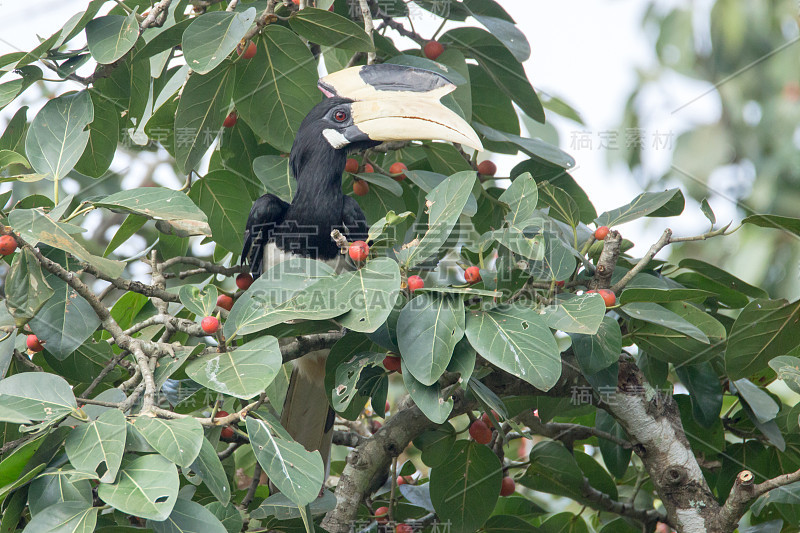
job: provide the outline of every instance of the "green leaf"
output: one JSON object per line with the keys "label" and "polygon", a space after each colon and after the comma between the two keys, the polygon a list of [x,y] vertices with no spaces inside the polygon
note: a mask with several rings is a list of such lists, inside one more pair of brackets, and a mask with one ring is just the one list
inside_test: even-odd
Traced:
{"label": "green leaf", "polygon": [[336,294],[338,280],[332,268],[325,263],[309,259],[294,257],[275,265],[262,274],[245,293],[238,298],[225,323],[224,335],[229,339],[235,335],[246,335],[286,321],[300,318],[321,320],[338,316],[350,308],[339,306],[332,296]]}
{"label": "green leaf", "polygon": [[442,35],[439,41],[446,45],[454,46],[462,51],[465,56],[473,58],[495,82],[503,92],[513,99],[526,114],[535,120],[544,123],[545,119],[544,111],[537,95],[527,78],[524,69],[520,63],[503,43],[491,33],[478,28],[463,27],[451,30]]}
{"label": "green leaf", "polygon": [[503,19],[489,16],[473,14],[474,17],[511,52],[516,60],[522,63],[529,59],[531,51],[530,46],[524,34],[518,29],[516,25]]}
{"label": "green leaf", "polygon": [[157,533],[227,533],[226,529],[220,521],[212,512],[196,502],[180,498],[175,503],[172,511],[167,519],[163,521],[157,521],[152,520],[147,523]]}
{"label": "green leaf", "polygon": [[536,210],[538,199],[538,187],[536,181],[532,178],[531,174],[526,172],[514,179],[509,187],[500,195],[499,200],[509,206],[510,210],[506,215],[505,220],[512,226],[521,230],[528,226]]}
{"label": "green leaf", "polygon": [[355,175],[357,178],[379,187],[388,191],[396,196],[402,196],[403,192],[402,185],[391,177],[375,172],[370,173],[360,173]]}
{"label": "green leaf", "polygon": [[108,105],[101,93],[93,89],[90,91],[94,113],[93,121],[89,124],[89,140],[83,153],[75,165],[76,171],[87,176],[98,178],[102,176],[109,168],[116,152],[120,132],[119,117],[119,111],[112,105]]}
{"label": "green leaf", "polygon": [[190,469],[199,476],[211,492],[222,505],[227,505],[230,500],[230,487],[225,470],[221,462],[213,445],[204,437],[202,440],[200,451],[194,462],[190,465]]}
{"label": "green leaf", "polygon": [[174,129],[175,133],[174,140],[175,159],[181,172],[186,173],[196,169],[222,127],[223,122],[228,113],[231,98],[233,94],[234,79],[233,70],[229,65],[223,64],[207,74],[191,73],[184,87],[175,116]]}
{"label": "green leaf", "polygon": [[204,222],[207,220],[206,216],[192,201],[185,193],[162,187],[142,187],[118,192],[94,202],[95,206],[132,213],[159,220],[192,220]]}
{"label": "green leaf", "polygon": [[217,286],[208,284],[201,290],[197,287],[193,285],[185,285],[180,288],[179,295],[180,300],[185,308],[199,317],[203,317],[212,315],[216,306],[216,302],[218,294]]}
{"label": "green leaf", "polygon": [[783,380],[788,387],[797,394],[800,394],[800,358],[792,356],[779,356],[769,360],[769,366],[776,372],[778,379]]}
{"label": "green leaf", "polygon": [[10,165],[19,164],[25,166],[26,168],[30,168],[30,164],[24,156],[16,152],[9,150],[2,149],[0,152],[0,172]]}
{"label": "green leaf", "polygon": [[319,451],[309,452],[300,444],[292,440],[274,417],[268,416],[266,420],[257,420],[251,417],[246,417],[246,427],[255,456],[267,475],[277,488],[298,506],[304,506],[316,500],[325,478],[324,466]]}
{"label": "green leaf", "polygon": [[134,419],[133,425],[151,446],[163,456],[180,467],[185,468],[192,464],[199,454],[203,438],[203,429],[199,422],[193,417],[178,419],[161,419],[144,415]]}
{"label": "green leaf", "polygon": [[372,41],[361,26],[341,15],[322,9],[308,7],[292,14],[289,20],[289,24],[296,33],[312,42],[322,45],[334,46],[339,49],[367,52],[375,50]]}
{"label": "green leaf", "polygon": [[214,241],[227,250],[238,254],[243,247],[243,229],[246,225],[250,207],[250,198],[245,181],[232,172],[225,170],[216,170],[209,173],[192,185],[189,196],[207,217]]}
{"label": "green leaf", "polygon": [[656,193],[645,192],[639,195],[630,203],[616,209],[602,213],[594,221],[597,227],[602,226],[614,227],[627,222],[652,214],[672,200],[677,196],[683,199],[682,192],[678,188]]}
{"label": "green leaf", "polygon": [[19,69],[24,66],[39,60],[47,54],[52,49],[59,38],[62,30],[58,30],[48,38],[43,40],[32,50],[19,59],[14,68]]}
{"label": "green leaf", "polygon": [[353,331],[366,332],[374,332],[385,322],[396,303],[400,293],[400,272],[397,262],[389,258],[383,257],[369,261],[365,266],[357,270],[343,273],[338,276],[337,293],[334,300],[343,307],[346,303],[352,309],[336,319],[341,325]]}
{"label": "green leaf", "polygon": [[0,109],[5,107],[30,86],[34,83],[42,79],[43,75],[42,71],[38,67],[32,66],[25,66],[16,71],[21,77],[17,79],[0,84]]}
{"label": "green leaf", "polygon": [[795,347],[800,336],[800,301],[789,303],[784,300],[773,300],[757,299],[748,304],[737,317],[731,329],[725,354],[725,371],[731,379],[738,379],[755,375],[766,370],[767,362],[777,354],[786,354]]}
{"label": "green leaf", "polygon": [[560,149],[558,147],[536,138],[527,138],[509,133],[502,132],[490,127],[477,122],[473,122],[473,126],[476,131],[492,141],[499,142],[508,142],[512,143],[525,153],[536,160],[565,169],[569,169],[575,166],[575,161],[573,157]]}
{"label": "green leaf", "polygon": [[752,298],[768,298],[768,293],[762,289],[749,284],[725,271],[715,266],[696,259],[684,259],[679,263],[679,267],[693,270],[702,276],[724,286],[724,287],[741,293]]}
{"label": "green leaf", "polygon": [[759,422],[763,424],[775,419],[780,409],[780,407],[771,396],[745,377],[732,382],[740,398],[748,405]]}
{"label": "green leaf", "polygon": [[702,212],[710,222],[712,226],[716,223],[716,217],[713,211],[706,198],[701,201],[700,207]]}
{"label": "green leaf", "polygon": [[540,314],[534,309],[516,304],[488,311],[469,311],[466,321],[466,335],[470,343],[488,361],[524,380],[542,391],[548,391],[557,381],[561,374],[561,363],[560,352],[553,336]]}
{"label": "green leaf", "polygon": [[315,59],[304,42],[291,30],[271,23],[262,32],[262,38],[258,43],[258,52],[251,60],[236,62],[236,82],[233,97],[239,117],[245,120],[257,135],[282,152],[289,152],[302,119],[321,98],[316,87],[318,76]]}
{"label": "green leaf", "polygon": [[542,204],[548,206],[550,216],[567,224],[574,228],[580,223],[580,209],[577,203],[567,192],[560,188],[547,183],[542,183],[540,189],[540,200]]}
{"label": "green leaf", "polygon": [[120,226],[107,246],[103,254],[103,257],[107,257],[121,245],[136,233],[147,221],[147,217],[134,214],[129,214]]}
{"label": "green leaf", "polygon": [[47,278],[48,283],[54,291],[53,295],[29,322],[30,327],[39,339],[44,341],[47,351],[60,361],[66,359],[88,339],[101,323],[90,304],[64,281],[51,273]]}
{"label": "green leaf", "polygon": [[492,515],[486,522],[483,527],[484,533],[537,533],[539,529],[519,517],[511,515]]}
{"label": "green leaf", "polygon": [[619,298],[619,303],[622,305],[635,302],[652,302],[661,303],[692,300],[703,300],[706,298],[714,296],[713,292],[695,289],[678,288],[672,289],[642,288],[637,288],[631,287],[624,289]]}
{"label": "green leaf", "polygon": [[604,316],[596,334],[585,334],[575,333],[571,334],[573,350],[583,374],[594,374],[607,368],[619,360],[622,349],[622,337],[620,327],[617,321],[610,317]]}
{"label": "green leaf", "polygon": [[77,502],[69,501],[55,504],[43,510],[35,515],[25,528],[25,533],[92,533],[95,529],[99,507],[92,507],[89,502]]}
{"label": "green leaf", "polygon": [[132,49],[139,37],[139,27],[136,13],[132,13],[126,17],[118,15],[108,15],[90,20],[85,27],[87,42],[89,50],[96,61],[100,64],[110,64],[119,59]]}
{"label": "green leaf", "polygon": [[704,427],[710,429],[718,423],[723,402],[723,393],[718,374],[710,361],[692,365],[675,365],[675,370],[681,382],[689,392],[693,415],[696,421]]}
{"label": "green leaf", "polygon": [[490,448],[472,441],[460,440],[454,444],[449,460],[430,470],[430,488],[431,500],[438,516],[444,522],[449,522],[456,531],[476,531],[481,527],[491,514],[497,500],[503,475],[500,461]]}
{"label": "green leaf", "polygon": [[[455,48],[451,48],[444,51],[437,59],[436,63],[449,71],[445,76],[458,86],[452,94],[453,99],[462,111],[465,119],[468,123],[472,120],[473,108],[473,102],[471,86],[470,71],[463,54]],[[451,78],[460,77],[464,79],[464,84],[458,83]],[[389,62],[394,62],[392,58]],[[415,57],[413,56],[404,56],[407,57]]]}
{"label": "green leaf", "polygon": [[[72,465],[78,470],[86,472],[96,472],[101,483],[111,483],[115,480],[120,467],[125,449],[126,433],[126,422],[124,414],[119,409],[107,409],[96,420],[77,426],[68,436],[65,445],[65,450]],[[97,469],[102,465],[102,471]]]}
{"label": "green leaf", "polygon": [[584,476],[575,459],[561,442],[554,441],[543,441],[534,445],[530,455],[531,464],[520,481],[523,485],[537,491],[549,493],[578,500],[582,499],[581,489],[583,485]]}
{"label": "green leaf", "polygon": [[575,515],[569,512],[564,512],[548,517],[540,526],[540,533],[589,533],[590,531],[584,519],[579,515]]}
{"label": "green leaf", "polygon": [[639,321],[631,321],[629,331],[632,340],[650,356],[661,361],[676,364],[689,364],[698,363],[709,360],[722,351],[725,345],[726,333],[725,327],[710,315],[692,305],[681,303],[667,303],[663,306],[682,317],[702,331],[709,338],[710,344],[696,340],[674,330],[653,324]]}
{"label": "green leaf", "polygon": [[[261,505],[250,514],[251,518],[263,519],[273,516],[278,520],[289,520],[301,517],[302,511],[298,506],[287,497],[281,493],[275,493],[261,503]],[[335,508],[336,504],[336,499],[331,491],[325,490],[322,495],[312,502],[308,507],[312,516],[322,515]]]}
{"label": "green leaf", "polygon": [[[92,499],[92,488],[88,479],[70,479],[73,471],[64,469],[52,470],[48,469],[31,482],[28,496],[30,512],[33,517],[52,505],[62,502],[82,502],[89,506]],[[1,527],[0,531],[4,531]]]}
{"label": "green leaf", "polygon": [[[632,448],[624,448],[606,439],[598,439],[598,443],[604,463],[611,474],[618,479],[622,479],[627,471],[632,453]],[[595,421],[595,427],[599,430],[607,432],[621,439],[628,439],[626,432],[616,420],[604,410],[598,408]]]}
{"label": "green leaf", "polygon": [[244,399],[250,398],[262,392],[276,378],[282,363],[282,357],[276,337],[264,336],[250,341],[231,351],[203,356],[192,361],[186,366],[186,372],[189,377],[212,390]]}
{"label": "green leaf", "polygon": [[33,421],[52,421],[70,413],[78,407],[71,387],[65,379],[53,374],[42,372],[27,372],[10,376],[0,380],[0,405],[15,411]]}
{"label": "green leaf", "polygon": [[603,298],[596,294],[584,294],[565,300],[558,300],[555,304],[544,308],[544,320],[548,327],[568,333],[591,335],[595,334],[603,321],[606,310]]}
{"label": "green leaf", "polygon": [[251,7],[242,12],[217,11],[203,14],[196,18],[185,30],[182,35],[182,46],[187,64],[193,71],[203,74],[210,72],[230,55],[250,28],[256,16],[256,9]]}
{"label": "green leaf", "polygon": [[274,194],[285,201],[291,203],[295,191],[297,187],[297,181],[291,174],[289,166],[289,159],[285,157],[270,155],[258,156],[252,163],[254,172],[264,186],[266,192]]}
{"label": "green leaf", "polygon": [[53,296],[54,291],[47,282],[36,258],[29,249],[25,248],[15,255],[5,279],[5,302],[9,312],[13,318],[16,326],[21,327],[31,319],[45,304]]}
{"label": "green leaf", "polygon": [[632,318],[644,321],[677,331],[681,333],[705,344],[711,344],[708,336],[698,327],[679,315],[667,309],[656,303],[650,302],[634,302],[622,306],[621,309]]}
{"label": "green leaf", "polygon": [[71,237],[62,224],[55,222],[46,215],[35,209],[16,209],[9,214],[8,222],[28,243],[35,246],[40,242],[69,253],[78,259],[86,261],[110,277],[119,277],[124,267],[124,263],[92,255],[76,241]]}
{"label": "green leaf", "polygon": [[449,423],[445,423],[423,433],[414,439],[413,445],[421,451],[421,458],[426,465],[432,468],[437,467],[449,458],[450,458],[452,449],[456,442],[456,432],[453,426]]}
{"label": "green leaf", "polygon": [[236,506],[232,502],[225,505],[218,502],[212,502],[204,506],[217,517],[226,529],[228,533],[238,533],[241,531],[243,524],[242,514]]}
{"label": "green leaf", "polygon": [[24,150],[33,168],[37,173],[46,175],[53,179],[61,179],[73,168],[80,158],[89,140],[89,131],[85,128],[94,120],[93,105],[88,91],[66,94],[48,101],[35,117],[28,131]]}
{"label": "green leaf", "polygon": [[179,479],[176,465],[158,454],[149,454],[124,460],[119,473],[119,480],[114,484],[100,484],[97,492],[99,499],[122,512],[143,518],[162,521],[168,518],[176,502],[179,486]]}
{"label": "green leaf", "polygon": [[412,268],[432,255],[438,252],[442,245],[446,241],[463,210],[475,182],[475,171],[463,171],[450,176],[425,196],[429,214],[428,229],[416,245],[407,245],[397,253],[398,261],[407,268]]}
{"label": "green leaf", "polygon": [[397,325],[398,345],[404,361],[408,366],[410,373],[424,385],[431,385],[437,382],[448,366],[455,346],[464,335],[465,320],[463,299],[442,294],[424,293],[410,300],[400,313]]}
{"label": "green leaf", "polygon": [[795,235],[800,235],[800,218],[789,217],[776,215],[764,215],[759,214],[746,217],[741,222],[761,227],[777,229],[789,232]]}

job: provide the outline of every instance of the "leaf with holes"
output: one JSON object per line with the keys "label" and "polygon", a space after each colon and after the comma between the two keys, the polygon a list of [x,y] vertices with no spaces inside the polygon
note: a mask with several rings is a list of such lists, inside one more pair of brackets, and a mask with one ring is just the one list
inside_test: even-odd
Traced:
{"label": "leaf with holes", "polygon": [[558,300],[552,305],[545,307],[543,316],[545,322],[550,328],[569,333],[576,333],[588,335],[594,335],[602,323],[606,310],[605,304],[601,296],[597,294],[584,294],[564,300]]}
{"label": "leaf with holes", "polygon": [[[122,461],[126,438],[126,422],[124,414],[119,409],[107,409],[96,420],[77,426],[69,435],[65,443],[65,450],[72,465],[78,470],[86,472],[97,472],[99,478],[102,483],[110,483],[115,480]],[[98,467],[104,463],[103,471],[98,471]]]}
{"label": "leaf with holes", "polygon": [[183,468],[189,467],[199,454],[203,438],[203,429],[199,422],[193,417],[178,419],[163,419],[147,416],[140,416],[134,419],[133,425],[153,448],[166,458]]}
{"label": "leaf with holes", "polygon": [[325,475],[325,470],[319,451],[309,452],[300,444],[292,440],[274,417],[267,415],[265,420],[257,420],[251,417],[246,417],[246,428],[256,458],[269,478],[283,494],[299,506],[304,506],[316,500],[323,483]]}
{"label": "leaf with holes", "polygon": [[193,313],[198,317],[203,317],[212,315],[216,306],[218,291],[216,286],[208,284],[201,290],[197,287],[193,285],[185,285],[180,288],[179,293],[179,297],[181,302],[187,310]]}
{"label": "leaf with holes", "polygon": [[455,531],[477,531],[491,514],[499,495],[503,474],[502,465],[496,455],[488,447],[469,440],[460,440],[455,443],[448,460],[430,470],[430,497],[439,518],[452,524]]}
{"label": "leaf with holes", "polygon": [[554,386],[561,374],[561,360],[559,348],[551,332],[538,311],[518,304],[514,304],[489,311],[469,311],[466,321],[466,335],[471,345],[488,361],[526,381],[538,389],[546,391]]}
{"label": "leaf with holes", "polygon": [[226,352],[206,355],[192,361],[187,365],[186,372],[189,377],[212,390],[240,398],[247,399],[259,394],[275,379],[282,364],[282,357],[276,337],[264,336],[250,341],[235,349]]}
{"label": "leaf with holes", "polygon": [[447,421],[452,410],[454,403],[453,398],[444,396],[441,385],[437,382],[430,385],[425,385],[414,377],[408,364],[401,357],[401,368],[404,385],[411,398],[427,418],[436,424],[441,424]]}
{"label": "leaf with holes", "polygon": [[465,319],[463,299],[459,297],[443,294],[423,293],[409,301],[400,313],[397,325],[398,345],[404,361],[408,366],[410,373],[424,385],[433,385],[447,368],[456,345],[464,335]]}
{"label": "leaf with holes", "polygon": [[175,464],[160,455],[149,454],[124,460],[116,484],[100,484],[97,493],[99,498],[112,507],[125,513],[147,519],[162,521],[168,518],[176,502],[179,486],[178,472]]}

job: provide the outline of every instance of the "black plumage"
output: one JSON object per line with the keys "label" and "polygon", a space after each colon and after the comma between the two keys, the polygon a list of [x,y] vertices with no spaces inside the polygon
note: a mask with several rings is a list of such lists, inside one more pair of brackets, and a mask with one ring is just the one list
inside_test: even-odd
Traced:
{"label": "black plumage", "polygon": [[[352,100],[336,97],[326,99],[312,109],[302,122],[292,147],[290,157],[290,168],[297,182],[297,188],[291,205],[272,194],[266,194],[257,199],[250,212],[245,232],[242,262],[248,262],[255,277],[272,265],[263,265],[264,247],[273,242],[280,251],[320,260],[331,260],[337,257],[339,250],[330,235],[333,229],[340,229],[351,241],[366,240],[368,228],[365,215],[354,198],[342,194],[341,180],[348,152],[378,145],[377,141],[363,140],[352,120],[350,105]],[[354,139],[341,148],[335,148],[324,134],[325,130],[332,130],[344,137],[349,136]]]}

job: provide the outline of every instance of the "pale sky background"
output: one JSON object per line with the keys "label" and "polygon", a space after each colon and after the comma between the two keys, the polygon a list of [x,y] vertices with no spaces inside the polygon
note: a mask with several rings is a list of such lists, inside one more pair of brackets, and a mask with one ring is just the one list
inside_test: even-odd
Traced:
{"label": "pale sky background", "polygon": [[[667,145],[672,144],[677,135],[691,125],[715,120],[719,111],[719,100],[713,91],[675,115],[671,111],[705,92],[711,85],[671,74],[662,76],[644,92],[643,128],[646,143],[644,172],[634,177],[624,165],[609,166],[607,152],[598,148],[600,132],[616,131],[620,143],[624,142],[625,131],[618,129],[625,102],[636,81],[636,71],[652,69],[656,66],[653,48],[641,24],[642,15],[649,3],[643,0],[560,0],[556,2],[529,0],[499,0],[528,38],[532,52],[524,67],[536,90],[562,98],[580,112],[586,123],[582,126],[548,112],[547,116],[559,132],[561,147],[576,159],[577,165],[572,174],[589,195],[599,212],[617,207],[631,200],[643,190],[663,190],[664,186],[655,186],[652,181],[668,169],[671,147],[651,148],[653,136],[658,133]],[[73,14],[82,10],[87,2],[78,0],[30,0],[20,3],[0,0],[0,53],[32,49],[38,42],[35,35],[50,36]],[[658,237],[668,223],[678,236],[705,231],[706,223],[696,202],[688,199],[684,215],[667,220],[639,220],[620,226],[624,236],[639,243],[633,253],[643,253]],[[709,193],[710,202],[720,222],[741,218],[731,202]],[[416,11],[415,27],[425,37],[431,36],[440,22],[427,12]],[[526,156],[495,156],[500,175],[507,175],[510,169]],[[0,113],[0,124],[4,123],[22,103],[17,100]],[[580,136],[592,139],[593,148],[570,146]],[[133,162],[130,171],[135,186],[137,166],[146,167],[147,161]],[[662,9],[685,1],[665,0],[659,4]],[[163,185],[175,187],[177,183],[168,176],[162,176]],[[700,0],[694,4],[710,9],[711,0]],[[35,98],[26,98],[26,104],[35,104]],[[33,105],[29,117],[39,108]],[[67,91],[64,84],[58,90]]]}

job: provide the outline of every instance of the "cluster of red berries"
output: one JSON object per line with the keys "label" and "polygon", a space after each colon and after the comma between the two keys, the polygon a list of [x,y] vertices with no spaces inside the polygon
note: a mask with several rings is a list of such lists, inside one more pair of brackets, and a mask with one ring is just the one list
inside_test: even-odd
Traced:
{"label": "cluster of red berries", "polygon": [[[487,413],[483,413],[480,418],[473,421],[469,428],[470,437],[479,444],[489,444],[492,439],[492,416],[495,420],[499,419],[497,414],[493,409],[491,418]],[[509,496],[515,492],[515,480],[509,476],[505,476],[502,480],[500,494],[502,496]]]}

